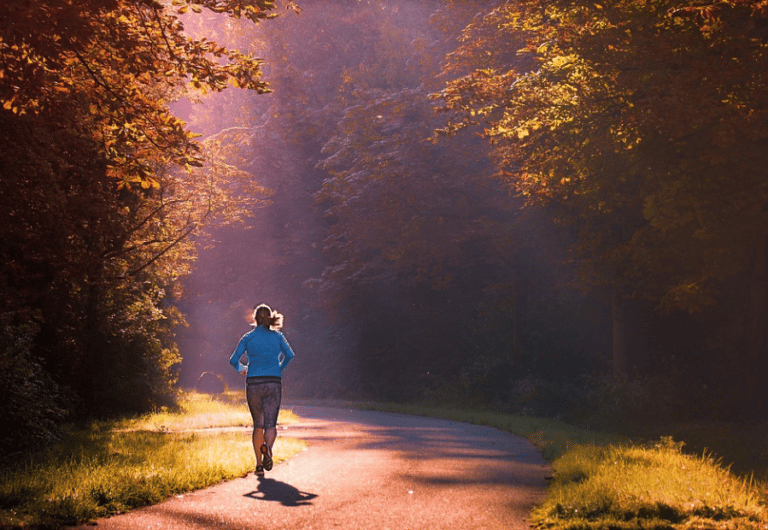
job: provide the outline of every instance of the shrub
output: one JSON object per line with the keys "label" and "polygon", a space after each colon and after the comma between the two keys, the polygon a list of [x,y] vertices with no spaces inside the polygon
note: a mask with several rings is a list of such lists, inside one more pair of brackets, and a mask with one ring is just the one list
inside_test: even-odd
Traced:
{"label": "shrub", "polygon": [[3,321],[0,325],[0,365],[0,448],[0,457],[4,457],[23,448],[45,444],[55,440],[61,435],[60,425],[66,414],[64,393],[39,363],[32,358],[29,350],[31,341],[37,329],[34,324],[12,325]]}

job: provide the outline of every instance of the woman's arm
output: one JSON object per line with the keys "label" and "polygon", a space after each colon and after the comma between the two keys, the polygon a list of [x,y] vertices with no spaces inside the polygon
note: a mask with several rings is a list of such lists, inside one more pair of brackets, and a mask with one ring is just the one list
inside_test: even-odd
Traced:
{"label": "woman's arm", "polygon": [[278,333],[281,340],[281,351],[283,354],[282,358],[279,363],[281,373],[293,359],[295,355],[292,349],[285,338],[279,331]]}
{"label": "woman's arm", "polygon": [[240,373],[244,373],[247,369],[247,365],[243,365],[240,360],[245,352],[245,336],[239,342],[235,350],[229,360],[229,363]]}

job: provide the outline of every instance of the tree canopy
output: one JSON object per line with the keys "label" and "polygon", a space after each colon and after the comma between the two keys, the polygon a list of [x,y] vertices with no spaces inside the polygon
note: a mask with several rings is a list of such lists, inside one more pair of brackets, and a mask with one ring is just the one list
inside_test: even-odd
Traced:
{"label": "tree canopy", "polygon": [[[531,204],[556,205],[559,220],[579,232],[575,250],[580,265],[580,281],[587,286],[608,286],[618,293],[618,299],[648,299],[667,310],[701,311],[705,306],[717,304],[730,281],[754,266],[754,254],[763,252],[766,222],[765,153],[766,36],[763,2],[725,2],[710,6],[682,6],[676,2],[534,2],[503,3],[467,28],[467,44],[461,45],[459,55],[495,54],[504,47],[515,46],[521,59],[500,67],[478,69],[451,82],[438,96],[445,110],[456,116],[443,131],[472,126],[483,127],[505,181]],[[487,26],[498,28],[498,35],[479,50],[473,34]]]}
{"label": "tree canopy", "polygon": [[0,69],[6,82],[1,84],[0,101],[4,108],[18,115],[37,114],[76,103],[88,119],[94,139],[103,149],[103,155],[108,163],[108,174],[124,185],[139,184],[145,187],[156,185],[154,174],[157,166],[171,164],[179,166],[202,165],[202,160],[194,136],[168,108],[168,103],[183,95],[189,85],[199,91],[221,91],[229,85],[264,92],[268,87],[260,78],[261,61],[202,38],[197,39],[187,36],[179,16],[190,10],[199,13],[203,9],[235,17],[244,17],[256,22],[274,15],[275,2],[265,0],[245,3],[239,0],[187,2],[175,0],[170,7],[152,0],[128,1],[44,1],[28,2],[13,0],[4,9],[6,19],[0,44]]}

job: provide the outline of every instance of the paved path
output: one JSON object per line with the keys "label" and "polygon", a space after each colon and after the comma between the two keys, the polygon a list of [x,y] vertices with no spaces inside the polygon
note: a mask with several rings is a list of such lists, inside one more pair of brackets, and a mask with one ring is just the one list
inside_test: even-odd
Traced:
{"label": "paved path", "polygon": [[525,519],[532,505],[542,497],[548,468],[545,461],[527,441],[491,428],[433,419],[376,412],[319,407],[297,406],[292,408],[303,420],[278,434],[305,439],[309,444],[308,450],[277,466],[261,480],[252,475],[172,499],[161,504],[98,521],[97,529],[245,530],[256,529],[274,530],[293,529],[417,530],[528,529]]}

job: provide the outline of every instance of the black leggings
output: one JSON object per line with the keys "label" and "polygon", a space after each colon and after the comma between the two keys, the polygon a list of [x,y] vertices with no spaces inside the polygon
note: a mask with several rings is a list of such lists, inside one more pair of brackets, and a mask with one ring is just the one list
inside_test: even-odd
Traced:
{"label": "black leggings", "polygon": [[254,378],[248,378],[246,395],[248,404],[253,420],[254,428],[265,428],[276,427],[281,402],[282,392],[282,386],[281,382],[272,380],[261,380]]}

